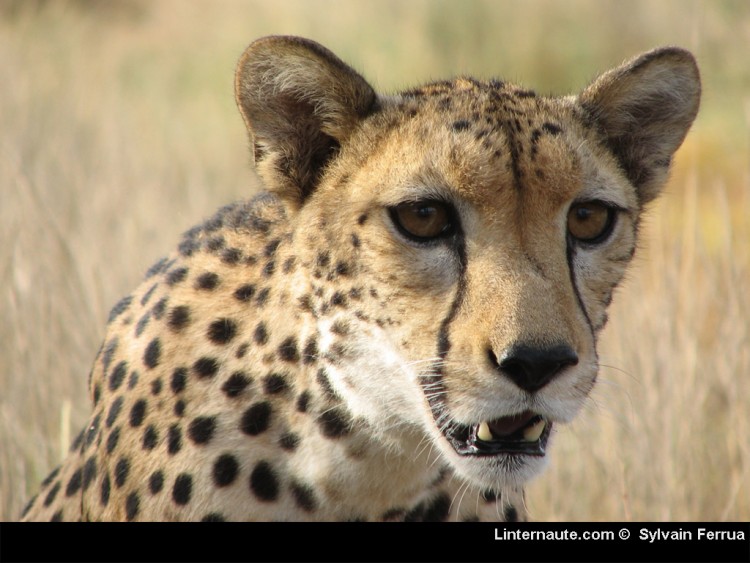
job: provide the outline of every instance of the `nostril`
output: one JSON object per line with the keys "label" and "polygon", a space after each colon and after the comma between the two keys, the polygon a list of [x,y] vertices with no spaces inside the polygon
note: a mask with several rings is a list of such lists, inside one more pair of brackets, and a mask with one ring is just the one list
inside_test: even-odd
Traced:
{"label": "nostril", "polygon": [[561,344],[547,347],[531,346],[523,344],[517,344],[506,350],[499,359],[492,350],[490,354],[490,359],[497,369],[524,390],[531,392],[539,390],[567,368],[576,365],[579,360],[575,351],[569,345]]}

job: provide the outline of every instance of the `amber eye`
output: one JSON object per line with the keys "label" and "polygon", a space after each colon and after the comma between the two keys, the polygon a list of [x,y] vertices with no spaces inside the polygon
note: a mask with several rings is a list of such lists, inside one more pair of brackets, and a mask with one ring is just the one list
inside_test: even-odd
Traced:
{"label": "amber eye", "polygon": [[615,213],[615,209],[600,201],[587,201],[573,204],[568,213],[567,225],[568,231],[573,238],[581,242],[588,243],[597,243],[603,241],[611,231],[614,225]]}
{"label": "amber eye", "polygon": [[417,241],[423,242],[450,235],[455,231],[453,208],[449,204],[435,200],[423,200],[414,202],[405,202],[390,208],[390,215],[395,225],[404,235]]}

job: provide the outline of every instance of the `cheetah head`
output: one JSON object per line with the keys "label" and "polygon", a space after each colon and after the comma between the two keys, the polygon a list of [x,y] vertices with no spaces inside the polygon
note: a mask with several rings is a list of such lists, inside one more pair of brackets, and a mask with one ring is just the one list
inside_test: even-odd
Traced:
{"label": "cheetah head", "polygon": [[350,415],[350,423],[400,447],[412,447],[415,464],[428,452],[476,485],[487,488],[520,485],[543,469],[554,426],[571,420],[582,407],[598,376],[597,336],[605,324],[612,295],[635,251],[640,212],[661,191],[671,160],[697,113],[701,85],[693,56],[678,48],[655,49],[600,76],[577,96],[544,97],[505,82],[458,78],[391,95],[379,95],[361,76],[320,45],[295,37],[268,37],[251,44],[240,61],[236,81],[237,101],[249,130],[257,168],[269,191],[284,203],[291,223],[291,238],[303,267],[288,280],[289,290],[310,317],[319,336],[317,356],[330,385]]}

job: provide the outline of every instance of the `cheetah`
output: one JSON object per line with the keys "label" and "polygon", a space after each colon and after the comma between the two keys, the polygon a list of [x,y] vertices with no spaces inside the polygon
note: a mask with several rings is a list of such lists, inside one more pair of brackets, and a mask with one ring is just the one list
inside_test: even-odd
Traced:
{"label": "cheetah", "polygon": [[388,95],[378,94],[362,76],[321,45],[298,37],[270,36],[253,41],[239,60],[235,81],[236,101],[249,133],[254,162],[265,189],[253,198],[229,205],[183,235],[175,251],[152,265],[138,289],[115,305],[90,376],[91,417],[62,464],[47,477],[21,517],[26,520],[211,521],[511,521],[528,519],[523,486],[544,469],[555,428],[574,419],[597,380],[597,337],[605,325],[612,296],[634,254],[641,212],[663,188],[672,159],[698,112],[700,76],[692,54],[674,46],[649,51],[601,75],[577,95],[552,98],[503,81],[458,77]]}

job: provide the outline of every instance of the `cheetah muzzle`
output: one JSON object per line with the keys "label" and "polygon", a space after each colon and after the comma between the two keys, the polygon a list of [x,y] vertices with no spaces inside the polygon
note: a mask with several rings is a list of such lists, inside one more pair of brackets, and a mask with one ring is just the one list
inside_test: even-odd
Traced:
{"label": "cheetah muzzle", "polygon": [[239,61],[234,87],[264,190],[254,198],[226,206],[206,222],[185,232],[176,250],[150,268],[141,286],[115,306],[89,381],[94,412],[61,466],[51,473],[25,511],[26,520],[524,520],[523,485],[544,468],[556,428],[574,418],[588,399],[598,374],[597,342],[614,292],[634,254],[641,212],[662,190],[672,160],[698,111],[701,81],[691,54],[674,47],[655,49],[603,74],[576,96],[545,97],[507,82],[460,77],[389,95],[378,94],[365,79],[318,43],[294,37],[265,37],[252,43]]}

